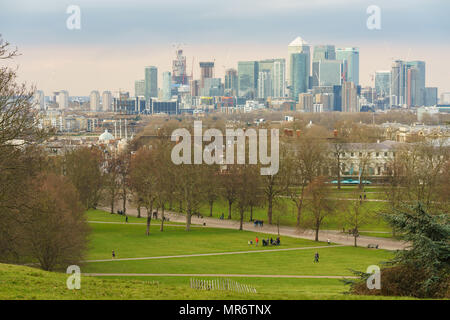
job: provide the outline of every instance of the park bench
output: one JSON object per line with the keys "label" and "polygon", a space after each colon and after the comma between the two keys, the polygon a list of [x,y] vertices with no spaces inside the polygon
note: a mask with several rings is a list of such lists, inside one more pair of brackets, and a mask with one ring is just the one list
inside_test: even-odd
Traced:
{"label": "park bench", "polygon": [[368,244],[367,248],[373,248],[378,249],[378,244]]}

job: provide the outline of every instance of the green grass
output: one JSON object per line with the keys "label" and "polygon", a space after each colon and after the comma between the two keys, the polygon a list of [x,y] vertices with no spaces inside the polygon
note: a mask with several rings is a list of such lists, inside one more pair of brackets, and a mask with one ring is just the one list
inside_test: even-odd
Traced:
{"label": "green grass", "polygon": [[[231,278],[236,281],[254,286],[257,290],[257,294],[240,294],[228,291],[207,291],[191,289],[189,285],[189,277],[135,277],[131,278],[117,277],[91,277],[81,276],[81,288],[77,290],[69,290],[66,286],[67,274],[48,272],[29,267],[0,264],[0,300],[24,299],[28,300],[81,299],[112,299],[116,300],[135,299],[228,299],[239,299],[243,300],[258,299],[383,299],[386,297],[345,295],[341,293],[348,290],[341,281],[332,279],[277,279],[255,278]],[[400,299],[394,296],[387,299]]]}
{"label": "green grass", "polygon": [[[160,232],[159,225],[152,225],[149,237],[145,235],[146,229],[146,225],[104,224],[100,224],[90,223],[91,230],[89,255],[88,253],[87,260],[98,259],[106,259],[111,258],[111,251],[114,250],[118,258],[124,258],[158,256],[221,252],[241,251],[248,250],[255,247],[249,247],[248,243],[249,239],[254,241],[256,236],[268,238],[277,236],[247,231],[242,231],[231,229],[224,229],[201,227],[192,228],[188,233],[183,227],[166,226],[163,232]],[[270,250],[276,248],[305,247],[310,246],[325,245],[325,243],[316,243],[312,241],[303,239],[287,237],[281,237],[282,245],[279,247],[273,246],[265,247],[259,246],[258,249]]]}

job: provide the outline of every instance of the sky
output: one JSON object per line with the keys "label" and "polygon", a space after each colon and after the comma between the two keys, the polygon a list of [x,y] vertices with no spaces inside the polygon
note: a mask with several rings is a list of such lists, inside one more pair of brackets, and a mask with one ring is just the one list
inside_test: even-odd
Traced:
{"label": "sky", "polygon": [[[450,92],[450,0],[444,0],[212,0],[130,0],[126,1],[110,0],[0,0],[0,32],[3,38],[18,48],[22,55],[13,61],[18,67],[19,80],[35,85],[48,95],[57,90],[68,90],[71,96],[80,95],[88,96],[91,90],[129,91],[134,95],[134,80],[144,79],[144,67],[150,65],[158,66],[160,84],[162,71],[170,71],[176,47],[180,45],[187,57],[188,74],[193,73],[195,78],[199,77],[198,62],[203,61],[215,61],[215,76],[222,77],[226,68],[237,67],[238,61],[274,58],[287,58],[287,45],[299,35],[312,46],[322,44],[333,44],[337,47],[358,47],[360,51],[360,85],[374,85],[371,75],[377,70],[389,70],[393,59],[422,60],[426,61],[426,86],[437,86],[440,92]],[[66,22],[70,15],[66,11],[71,4],[79,6],[81,14],[81,28],[77,30],[67,29]],[[380,7],[381,30],[369,30],[366,25],[369,15],[366,11],[371,4]]]}

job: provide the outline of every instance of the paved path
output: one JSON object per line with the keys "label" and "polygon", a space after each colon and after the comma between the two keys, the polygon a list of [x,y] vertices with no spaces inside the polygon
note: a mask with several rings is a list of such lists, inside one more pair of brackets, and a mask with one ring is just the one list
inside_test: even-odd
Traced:
{"label": "paved path", "polygon": [[101,262],[122,261],[145,260],[163,259],[174,258],[199,257],[208,256],[231,255],[239,254],[258,253],[264,253],[284,251],[304,250],[311,249],[318,249],[336,247],[341,247],[345,245],[332,245],[328,246],[324,245],[323,246],[303,247],[292,248],[274,249],[259,250],[245,251],[223,252],[196,254],[181,255],[163,256],[144,257],[130,258],[105,259],[92,260],[88,260],[82,261],[86,263]]}
{"label": "paved path", "polygon": [[119,276],[134,277],[138,276],[153,277],[159,276],[164,277],[231,277],[254,278],[284,278],[313,279],[351,279],[356,279],[359,277],[353,276],[337,276],[331,275],[327,276],[319,275],[266,275],[244,274],[183,274],[145,273],[83,273],[82,276]]}
{"label": "paved path", "polygon": [[[358,236],[357,245],[363,247],[367,247],[368,244],[379,244],[379,249],[396,250],[404,249],[407,245],[405,242],[393,239],[364,236]],[[216,218],[208,217],[199,218],[195,216],[192,216],[192,224],[202,225],[205,223],[206,227],[232,229],[239,229],[239,221],[226,219],[222,220]],[[354,246],[354,240],[352,236],[338,231],[327,230],[319,231],[319,241],[327,241],[328,238],[333,243],[341,244],[350,246]],[[288,226],[280,226],[279,230],[281,236],[288,236],[298,238],[313,240],[315,239],[315,232],[312,230],[298,230],[297,228]],[[244,222],[243,227],[244,230],[259,233],[273,234],[277,235],[278,233],[277,226],[265,223],[263,227],[255,227],[252,222]],[[186,222],[186,216],[175,212],[165,211],[165,216],[169,217],[171,222]],[[137,209],[129,207],[126,213],[133,216],[137,216]],[[105,210],[110,210],[107,208],[99,208]]]}

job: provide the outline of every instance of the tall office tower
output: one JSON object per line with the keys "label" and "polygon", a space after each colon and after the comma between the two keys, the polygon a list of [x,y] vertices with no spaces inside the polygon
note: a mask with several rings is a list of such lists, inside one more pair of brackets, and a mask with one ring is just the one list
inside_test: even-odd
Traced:
{"label": "tall office tower", "polygon": [[251,99],[256,96],[257,81],[258,71],[258,61],[239,61],[238,64],[238,97],[245,97]]}
{"label": "tall office tower", "polygon": [[34,97],[34,101],[33,101],[35,104],[34,108],[38,110],[45,110],[45,96],[43,91],[41,90],[37,90],[35,93]]}
{"label": "tall office tower", "polygon": [[308,83],[306,75],[308,69],[307,67],[309,59],[308,55],[304,53],[294,53],[290,55],[290,94],[293,99],[298,100],[298,95],[307,91],[308,89]]}
{"label": "tall office tower", "polygon": [[158,72],[156,67],[152,66],[149,66],[145,68],[145,94],[146,101],[150,99],[152,97],[157,97],[158,95]]}
{"label": "tall office tower", "polygon": [[200,95],[200,80],[190,80],[190,84],[191,94],[192,97],[196,97]]}
{"label": "tall office tower", "polygon": [[145,96],[145,80],[136,80],[135,83],[135,87],[134,85],[135,91],[135,97],[141,96]]}
{"label": "tall office tower", "polygon": [[338,85],[340,86],[333,86],[332,91],[334,98],[333,111],[342,111],[342,85]]}
{"label": "tall office tower", "polygon": [[270,70],[262,70],[260,71],[259,71],[257,83],[258,88],[258,92],[257,94],[258,98],[263,99],[267,99],[267,98],[272,96],[272,76]]}
{"label": "tall office tower", "polygon": [[170,72],[167,71],[163,73],[163,79],[162,96],[162,100],[165,101],[169,101],[171,98],[172,97],[171,90],[172,79],[171,72]]}
{"label": "tall office tower", "polygon": [[375,74],[375,90],[378,97],[389,97],[390,93],[391,81],[391,71],[376,71]]}
{"label": "tall office tower", "polygon": [[342,81],[343,69],[343,65],[342,61],[338,60],[320,60],[316,62],[317,66],[316,75],[318,75],[318,86],[327,86],[340,85]]}
{"label": "tall office tower", "polygon": [[214,74],[214,62],[201,62],[199,63],[200,69],[200,85],[202,89],[204,86],[204,79],[207,78],[213,78]]}
{"label": "tall office tower", "polygon": [[406,84],[409,91],[407,96],[407,100],[408,106],[421,106],[424,104],[425,94],[425,61],[407,61],[407,67],[409,71],[415,69],[415,71],[408,72],[411,78],[406,78],[412,82]]}
{"label": "tall office tower", "polygon": [[391,83],[390,106],[399,106],[404,104],[405,92],[405,81],[406,75],[404,74],[405,66],[404,61],[398,60],[392,63],[391,72]]}
{"label": "tall office tower", "polygon": [[59,105],[59,109],[61,109],[63,110],[68,108],[69,104],[69,95],[68,91],[64,90],[63,90],[61,91],[60,91],[57,97],[58,97],[58,101],[57,101]]}
{"label": "tall office tower", "polygon": [[[289,74],[289,85],[292,86],[292,54],[300,53],[304,54],[306,58],[305,67],[306,69],[301,73],[305,79],[301,81],[306,84],[306,90],[310,87],[309,81],[310,73],[310,45],[300,37],[295,38],[288,46],[288,56],[289,62],[288,66]],[[296,100],[299,95],[295,95]]]}
{"label": "tall office tower", "polygon": [[342,112],[359,112],[357,96],[357,88],[353,82],[344,82],[342,85],[342,102],[341,109],[342,107]]}
{"label": "tall office tower", "polygon": [[112,105],[112,93],[109,91],[104,91],[102,94],[102,110],[103,112],[107,112],[111,111]]}
{"label": "tall office tower", "polygon": [[225,95],[230,96],[236,96],[238,91],[238,79],[237,70],[235,69],[227,69],[225,73],[225,82],[224,86],[225,90]]}
{"label": "tall office tower", "polygon": [[372,103],[375,101],[376,97],[376,93],[374,89],[375,88],[369,87],[363,87],[365,88],[361,88],[361,97],[364,97],[365,99],[368,103]]}
{"label": "tall office tower", "polygon": [[90,94],[90,111],[98,111],[100,108],[100,96],[99,91],[95,90],[92,90]]}
{"label": "tall office tower", "polygon": [[437,105],[438,101],[438,88],[436,87],[426,87],[425,90],[423,106],[433,106]]}
{"label": "tall office tower", "polygon": [[275,59],[273,64],[272,77],[273,98],[278,98],[285,97],[285,92],[286,74],[285,59]]}
{"label": "tall office tower", "polygon": [[313,108],[314,101],[313,100],[313,95],[309,93],[300,93],[298,99],[297,110],[307,112],[311,112]]}
{"label": "tall office tower", "polygon": [[213,97],[214,96],[222,96],[223,94],[223,86],[221,82],[221,78],[205,78],[204,81],[204,87],[200,89],[200,94],[203,96]]}
{"label": "tall office tower", "polygon": [[336,49],[336,59],[341,60],[346,63],[346,68],[344,71],[344,76],[343,81],[348,82],[353,82],[357,87],[359,84],[359,49],[352,47],[350,48],[340,48]]}
{"label": "tall office tower", "polygon": [[314,48],[312,63],[312,82],[311,87],[318,86],[319,86],[319,65],[320,61],[327,60],[336,60],[335,47],[334,45],[315,45]]}
{"label": "tall office tower", "polygon": [[183,50],[180,49],[176,51],[176,58],[173,60],[172,65],[172,83],[177,84],[183,85],[187,85],[189,83],[188,81],[188,77],[186,73],[186,58],[183,54]]}

